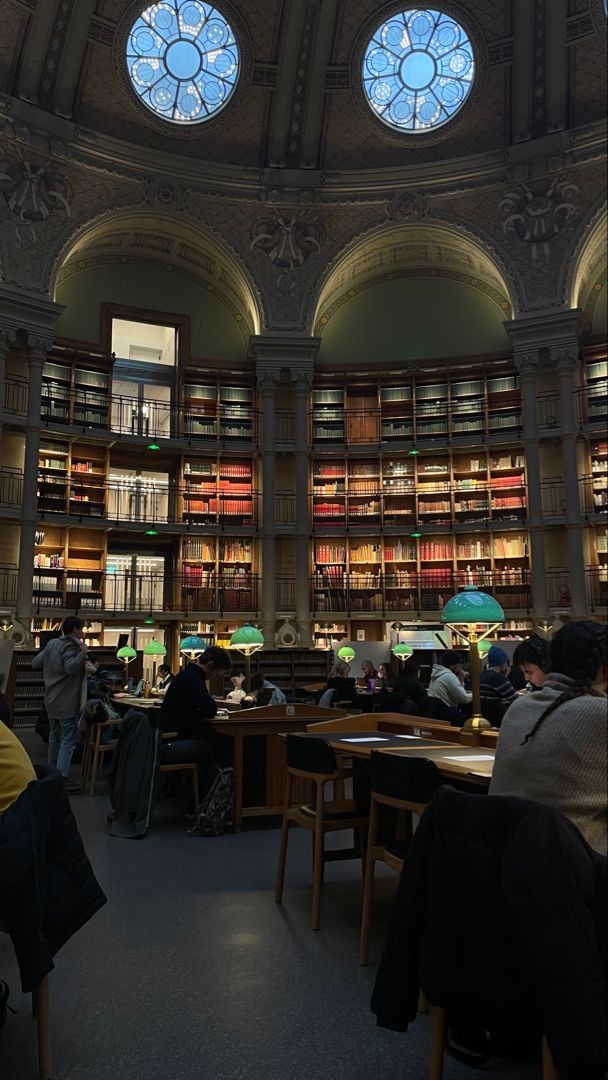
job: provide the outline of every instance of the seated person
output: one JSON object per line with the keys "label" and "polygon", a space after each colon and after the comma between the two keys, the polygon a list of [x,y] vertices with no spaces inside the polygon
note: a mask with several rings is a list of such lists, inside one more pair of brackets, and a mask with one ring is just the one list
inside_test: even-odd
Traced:
{"label": "seated person", "polygon": [[230,681],[232,688],[226,695],[226,701],[238,704],[242,703],[247,694],[244,688],[245,678],[245,674],[243,671],[232,674]]}
{"label": "seated person", "polygon": [[376,687],[381,690],[385,689],[392,688],[395,682],[395,678],[387,665],[381,664],[378,669],[376,681]]}
{"label": "seated person", "polygon": [[401,711],[407,712],[411,709],[417,715],[426,716],[428,692],[420,680],[420,668],[418,659],[412,655],[403,665],[400,673],[396,678],[392,694],[390,696],[390,703]]}
{"label": "seated person", "polygon": [[217,712],[217,705],[207,689],[207,680],[216,674],[221,674],[230,670],[231,662],[228,653],[220,647],[214,646],[208,648],[171,680],[160,709],[160,719],[163,730],[177,733],[175,739],[161,742],[161,764],[196,762],[208,767],[216,759],[230,753],[232,740],[228,737],[218,735],[207,721],[213,719]]}
{"label": "seated person", "polygon": [[166,692],[174,677],[169,667],[166,663],[159,666],[156,678],[156,689],[161,692]]}
{"label": "seated person", "polygon": [[370,680],[376,679],[378,673],[371,660],[364,660],[362,663],[362,678],[369,690],[370,688]]}
{"label": "seated person", "polygon": [[606,626],[590,620],[573,620],[565,625],[552,639],[550,649],[550,670],[539,692],[522,695],[510,706],[500,729],[490,790],[491,795],[505,795],[531,799],[549,805],[565,814],[581,832],[593,850],[605,855],[607,844],[607,805],[606,796],[607,742],[606,738],[608,670],[607,659],[608,632]]}
{"label": "seated person", "polygon": [[513,655],[513,667],[519,669],[523,675],[528,690],[536,690],[543,686],[549,671],[549,643],[534,633],[530,638],[520,643],[516,648]]}
{"label": "seated person", "polygon": [[333,689],[335,693],[332,704],[348,703],[358,708],[358,700],[356,684],[354,677],[350,677],[350,664],[340,660],[335,665],[332,673],[327,681],[327,689]]}
{"label": "seated person", "polygon": [[457,651],[447,650],[441,656],[440,662],[433,665],[428,694],[429,698],[438,701],[441,706],[437,709],[432,708],[433,702],[429,703],[430,710],[429,715],[455,724],[462,723],[464,718],[470,713],[470,709],[461,712],[462,707],[470,706],[472,702],[472,692],[465,689],[464,684],[464,674],[461,655]]}
{"label": "seated person", "polygon": [[286,704],[287,700],[285,694],[276,685],[265,679],[261,673],[257,673],[252,676],[250,683],[250,690],[241,703],[243,707],[247,708]]}
{"label": "seated person", "polygon": [[508,704],[514,701],[518,693],[509,679],[510,663],[508,655],[504,649],[497,645],[492,645],[487,655],[487,667],[480,673],[480,691],[482,697],[494,698]]}
{"label": "seated person", "polygon": [[0,815],[21,795],[30,782],[36,780],[36,775],[31,761],[21,742],[5,724],[0,721]]}

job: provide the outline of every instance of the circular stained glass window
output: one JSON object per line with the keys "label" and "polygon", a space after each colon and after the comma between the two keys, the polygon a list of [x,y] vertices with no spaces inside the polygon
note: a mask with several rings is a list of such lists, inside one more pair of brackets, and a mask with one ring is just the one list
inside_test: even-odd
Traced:
{"label": "circular stained glass window", "polygon": [[181,124],[200,123],[217,113],[225,106],[234,91],[239,71],[239,50],[233,33],[225,18],[215,7],[200,0],[168,0],[150,5],[132,26],[127,39],[126,58],[131,83],[141,101],[152,111],[166,120]]}
{"label": "circular stained glass window", "polygon": [[438,127],[450,120],[464,104],[472,88],[475,70],[475,63],[471,43],[464,29],[453,17],[432,9],[416,9],[402,12],[390,18],[379,26],[368,43],[363,57],[362,76],[365,94],[371,108],[385,124],[398,131],[419,132]]}

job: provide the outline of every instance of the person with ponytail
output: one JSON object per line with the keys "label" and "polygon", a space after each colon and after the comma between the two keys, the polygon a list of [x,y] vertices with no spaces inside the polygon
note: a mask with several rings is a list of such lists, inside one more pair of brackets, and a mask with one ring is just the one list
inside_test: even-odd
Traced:
{"label": "person with ponytail", "polygon": [[564,813],[580,831],[594,850],[606,856],[607,840],[607,783],[608,687],[607,627],[591,620],[573,620],[560,629],[552,640],[550,648],[550,670],[541,689],[517,699],[508,710],[501,727],[489,794],[526,798],[550,805]]}

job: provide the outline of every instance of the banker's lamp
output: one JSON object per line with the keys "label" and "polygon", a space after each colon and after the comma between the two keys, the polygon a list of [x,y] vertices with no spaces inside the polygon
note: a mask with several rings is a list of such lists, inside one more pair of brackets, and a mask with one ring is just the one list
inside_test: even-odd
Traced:
{"label": "banker's lamp", "polygon": [[480,687],[480,661],[479,644],[489,637],[500,625],[504,620],[504,611],[498,602],[492,597],[482,592],[474,585],[465,585],[462,591],[448,601],[441,612],[441,621],[458,635],[469,647],[471,686],[473,697],[471,718],[463,725],[463,731],[487,729],[492,726],[481,714]]}
{"label": "banker's lamp", "polygon": [[143,651],[144,655],[152,657],[153,669],[153,676],[152,681],[155,682],[156,676],[156,670],[157,658],[165,656],[167,652],[166,648],[162,643],[157,641],[154,638],[145,645]]}
{"label": "banker's lamp", "polygon": [[338,651],[338,657],[346,663],[351,663],[354,658],[356,654],[354,649],[350,646],[346,645],[341,647]]}
{"label": "banker's lamp", "polygon": [[206,650],[207,646],[207,642],[198,635],[189,635],[181,642],[179,651],[188,657],[192,660]]}
{"label": "banker's lamp", "polygon": [[262,632],[252,625],[248,623],[234,631],[229,642],[229,649],[233,649],[241,653],[245,656],[246,666],[246,671],[247,689],[250,690],[251,664],[251,655],[264,648],[264,638]]}
{"label": "banker's lamp", "polygon": [[116,654],[116,658],[125,666],[125,680],[128,684],[128,670],[129,664],[135,660],[137,656],[137,651],[131,646],[127,645],[119,649]]}
{"label": "banker's lamp", "polygon": [[409,645],[405,643],[397,643],[392,647],[391,652],[399,662],[404,662],[413,655],[413,648]]}

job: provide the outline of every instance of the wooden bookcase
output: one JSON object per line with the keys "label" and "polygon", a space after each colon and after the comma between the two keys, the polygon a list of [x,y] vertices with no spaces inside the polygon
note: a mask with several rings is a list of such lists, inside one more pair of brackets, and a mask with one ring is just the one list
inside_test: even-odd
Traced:
{"label": "wooden bookcase", "polygon": [[41,415],[43,420],[61,424],[78,426],[83,429],[107,429],[110,425],[110,413],[112,370],[112,360],[101,353],[72,349],[56,343],[43,369],[41,404]]}
{"label": "wooden bookcase", "polygon": [[182,516],[185,522],[194,525],[253,527],[257,519],[257,506],[254,488],[254,463],[251,458],[231,459],[224,457],[209,457],[187,456],[184,461],[183,477]]}
{"label": "wooden bookcase", "polygon": [[256,436],[256,413],[254,405],[254,392],[251,384],[240,383],[232,379],[218,377],[217,371],[202,371],[198,369],[187,369],[183,379],[183,428],[185,436],[194,441],[211,443],[252,443]]}
{"label": "wooden bookcase", "polygon": [[182,571],[182,594],[188,608],[200,611],[256,611],[258,607],[256,583],[256,549],[252,538],[228,537],[184,537],[182,541],[181,561]]}
{"label": "wooden bookcase", "polygon": [[71,446],[70,470],[69,513],[74,516],[106,517],[107,508],[107,489],[108,473],[107,452],[105,446],[92,443],[76,442]]}

